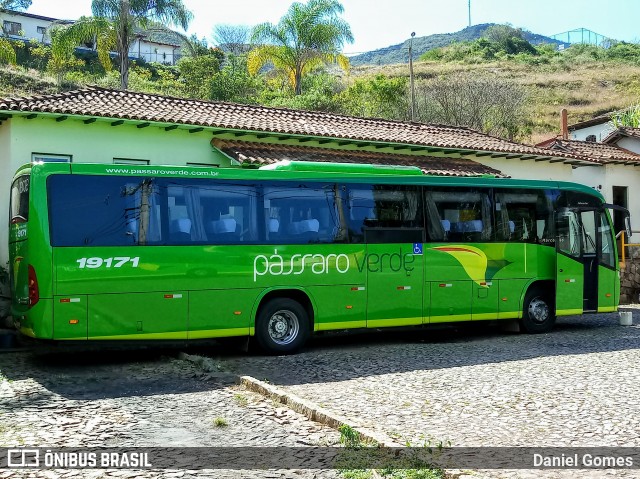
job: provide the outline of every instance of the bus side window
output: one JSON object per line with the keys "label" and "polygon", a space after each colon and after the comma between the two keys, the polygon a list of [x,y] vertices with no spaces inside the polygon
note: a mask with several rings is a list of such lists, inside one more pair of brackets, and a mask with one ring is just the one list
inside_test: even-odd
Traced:
{"label": "bus side window", "polygon": [[490,190],[459,188],[444,188],[435,190],[428,188],[425,193],[425,206],[427,217],[427,226],[430,241],[475,242],[490,241],[493,229],[493,222],[491,210]]}
{"label": "bus side window", "polygon": [[549,200],[544,192],[524,189],[520,190],[510,189],[506,190],[496,189],[495,196],[496,232],[495,239],[499,241],[510,241],[536,243],[553,243],[552,215],[553,209],[549,204]]}
{"label": "bus side window", "polygon": [[169,241],[176,244],[222,244],[257,243],[259,232],[257,220],[258,208],[258,196],[255,187],[247,184],[194,179],[190,180],[177,179],[172,181],[167,188],[167,198]]}
{"label": "bus side window", "polygon": [[267,243],[286,243],[297,244],[320,243],[330,243],[344,241],[344,228],[340,223],[341,214],[338,210],[335,185],[322,183],[313,183],[281,182],[272,184],[264,188],[263,199],[263,206],[265,222],[265,238]]}
{"label": "bus side window", "polygon": [[161,236],[161,223],[160,204],[162,200],[161,190],[153,178],[94,176],[53,175],[48,179],[49,197],[49,208],[52,246],[125,246],[155,244],[160,244]]}
{"label": "bus side window", "polygon": [[396,185],[375,185],[371,186],[353,185],[349,188],[348,210],[349,214],[349,229],[352,243],[360,243],[364,241],[370,243],[407,243],[422,242],[424,238],[424,228],[420,195],[420,189],[414,186]]}
{"label": "bus side window", "polygon": [[365,230],[366,227],[374,226],[376,222],[374,207],[373,194],[371,190],[350,188],[348,202],[348,223],[349,235],[352,243],[363,243]]}

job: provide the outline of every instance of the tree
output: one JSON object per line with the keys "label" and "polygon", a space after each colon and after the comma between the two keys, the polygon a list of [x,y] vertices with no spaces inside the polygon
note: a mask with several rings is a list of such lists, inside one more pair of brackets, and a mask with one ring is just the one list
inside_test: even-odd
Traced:
{"label": "tree", "polygon": [[345,90],[339,96],[341,105],[346,114],[363,117],[375,117],[396,120],[409,120],[408,82],[406,77],[389,77],[379,74],[374,77],[357,79]]}
{"label": "tree", "polygon": [[430,123],[442,123],[457,126],[466,126],[491,135],[507,138],[512,140],[525,134],[527,113],[527,97],[525,91],[514,83],[489,75],[481,75],[460,72],[440,77],[417,85],[418,115],[420,121]]}
{"label": "tree", "polygon": [[640,104],[636,104],[622,110],[614,112],[611,116],[611,123],[614,128],[622,128],[626,127],[631,128],[640,128]]}
{"label": "tree", "polygon": [[310,0],[305,4],[294,2],[277,24],[265,23],[255,26],[250,37],[252,42],[261,45],[250,51],[248,58],[248,69],[251,74],[255,74],[264,66],[269,63],[286,74],[296,95],[302,94],[301,81],[303,76],[319,66],[330,63],[336,63],[344,70],[348,69],[348,60],[340,51],[345,42],[354,42],[349,24],[339,17],[344,7],[336,0]]}
{"label": "tree", "polygon": [[257,93],[263,89],[263,85],[259,78],[249,74],[247,67],[246,56],[230,54],[225,57],[224,66],[221,71],[214,75],[210,82],[210,98],[213,100],[252,104],[257,102]]}
{"label": "tree", "polygon": [[244,25],[219,24],[214,27],[213,35],[213,39],[219,48],[225,52],[237,55],[248,53],[251,47],[250,43],[251,27]]}
{"label": "tree", "polygon": [[0,9],[5,10],[22,11],[27,9],[32,5],[32,0],[0,0]]}
{"label": "tree", "polygon": [[489,41],[497,45],[500,50],[510,54],[524,53],[535,54],[537,53],[535,48],[524,37],[524,33],[522,29],[518,28],[517,29],[507,24],[503,25],[493,25],[486,29],[483,36],[485,38]]}
{"label": "tree", "polygon": [[[0,62],[4,63],[15,64],[16,62],[16,54],[14,46],[9,39],[9,34],[10,34],[1,18],[2,24],[2,38],[0,38]],[[0,12],[5,13],[5,11],[22,11],[27,9],[31,4],[33,0],[0,0]]]}
{"label": "tree", "polygon": [[121,89],[126,90],[128,85],[129,63],[129,50],[137,32],[135,28],[169,31],[167,25],[179,26],[186,30],[193,15],[186,8],[181,0],[92,0],[92,17],[82,17],[76,22],[68,26],[58,26],[59,33],[52,39],[52,53],[54,57],[63,58],[71,55],[76,46],[84,42],[95,42],[100,60],[107,71],[111,68],[110,51],[116,51],[120,72]]}
{"label": "tree", "polygon": [[220,70],[220,64],[223,57],[222,52],[217,49],[207,54],[181,58],[177,65],[180,73],[180,80],[184,83],[187,95],[192,98],[209,99],[211,92],[211,80]]}

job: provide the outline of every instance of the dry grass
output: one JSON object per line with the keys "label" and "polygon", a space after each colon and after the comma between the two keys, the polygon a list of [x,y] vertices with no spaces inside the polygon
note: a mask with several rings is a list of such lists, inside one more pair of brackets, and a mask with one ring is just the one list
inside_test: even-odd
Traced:
{"label": "dry grass", "polygon": [[[560,126],[560,109],[568,108],[570,124],[589,119],[607,112],[629,106],[640,102],[640,66],[607,62],[594,62],[567,66],[558,64],[535,66],[512,62],[502,62],[477,64],[438,63],[434,62],[416,62],[413,67],[417,79],[427,79],[454,72],[461,71],[493,74],[520,84],[528,91],[530,102],[532,131],[529,141],[535,143],[558,134]],[[363,66],[352,69],[352,76],[367,76],[381,73],[390,76],[408,76],[408,65],[387,65],[385,66]]]}

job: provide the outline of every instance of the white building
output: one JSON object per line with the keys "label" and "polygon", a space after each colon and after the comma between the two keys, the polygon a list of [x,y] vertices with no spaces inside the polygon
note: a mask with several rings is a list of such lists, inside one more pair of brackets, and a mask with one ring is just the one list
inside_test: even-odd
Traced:
{"label": "white building", "polygon": [[24,12],[3,11],[1,15],[3,32],[12,39],[29,41],[34,40],[41,43],[50,44],[49,29],[54,22],[62,22],[61,20],[54,18],[32,14]]}
{"label": "white building", "polygon": [[[10,39],[27,41],[34,40],[41,43],[50,44],[51,40],[49,33],[51,27],[54,23],[61,24],[72,24],[73,20],[62,20],[23,12],[5,11],[1,13],[3,31]],[[148,62],[155,62],[174,65],[180,57],[180,45],[177,41],[172,43],[168,38],[158,41],[143,33],[138,33],[131,45],[129,55],[132,59],[141,58]]]}

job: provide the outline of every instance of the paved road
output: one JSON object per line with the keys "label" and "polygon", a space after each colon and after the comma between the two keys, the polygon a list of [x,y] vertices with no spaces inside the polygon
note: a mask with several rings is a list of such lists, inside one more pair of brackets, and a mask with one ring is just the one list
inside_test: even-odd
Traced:
{"label": "paved road", "polygon": [[[455,446],[640,446],[640,310],[634,310],[634,327],[619,327],[617,314],[563,318],[552,333],[540,335],[511,334],[488,328],[442,332],[381,333],[377,335],[313,341],[302,354],[286,357],[224,358],[225,367],[232,371],[264,379],[364,426],[403,443],[407,441],[414,445],[449,443]],[[488,476],[527,477],[527,472],[494,471]],[[623,471],[612,471],[612,475],[625,476]],[[605,473],[598,471],[592,477],[602,477]],[[562,477],[576,477],[566,472]]]}
{"label": "paved road", "polygon": [[[130,352],[118,350],[109,352],[15,353],[0,353],[0,445],[5,447],[20,446],[65,447],[100,446],[144,447],[161,446],[285,446],[330,445],[339,441],[339,434],[331,429],[314,423],[287,409],[234,385],[234,378],[227,374],[209,373],[189,362],[175,359],[179,350],[167,351],[168,357],[157,351]],[[220,478],[254,477],[265,478],[295,477],[305,478],[338,476],[335,471],[310,470],[290,471],[172,471],[138,471],[42,470],[34,472],[15,471],[0,471],[0,478],[44,477],[49,478],[85,477],[94,479],[105,477],[213,477]]]}
{"label": "paved road", "polygon": [[[555,332],[542,335],[518,335],[487,328],[463,328],[451,331],[418,331],[323,338],[312,341],[303,353],[283,358],[246,355],[227,349],[211,355],[224,372],[207,373],[192,363],[175,360],[178,351],[130,353],[71,353],[49,354],[20,353],[0,354],[0,441],[1,445],[127,446],[288,445],[333,444],[339,439],[337,433],[233,385],[232,378],[224,373],[247,374],[262,379],[348,418],[351,422],[412,445],[450,443],[455,446],[640,446],[640,409],[637,398],[640,381],[640,310],[635,310],[633,327],[619,327],[616,314],[561,319]],[[575,471],[492,471],[476,471],[472,477],[576,477]],[[332,477],[335,471],[282,471],[263,474],[246,472],[245,477]],[[240,477],[233,471],[185,472],[184,477]],[[637,477],[634,471],[596,471],[580,477]],[[35,473],[32,477],[97,477],[87,473],[68,471],[52,476]],[[132,477],[113,470],[103,476]],[[215,418],[222,418],[229,425],[216,428]],[[135,477],[161,477],[147,471]],[[31,477],[16,473],[12,477]],[[213,350],[198,350],[201,355]]]}

